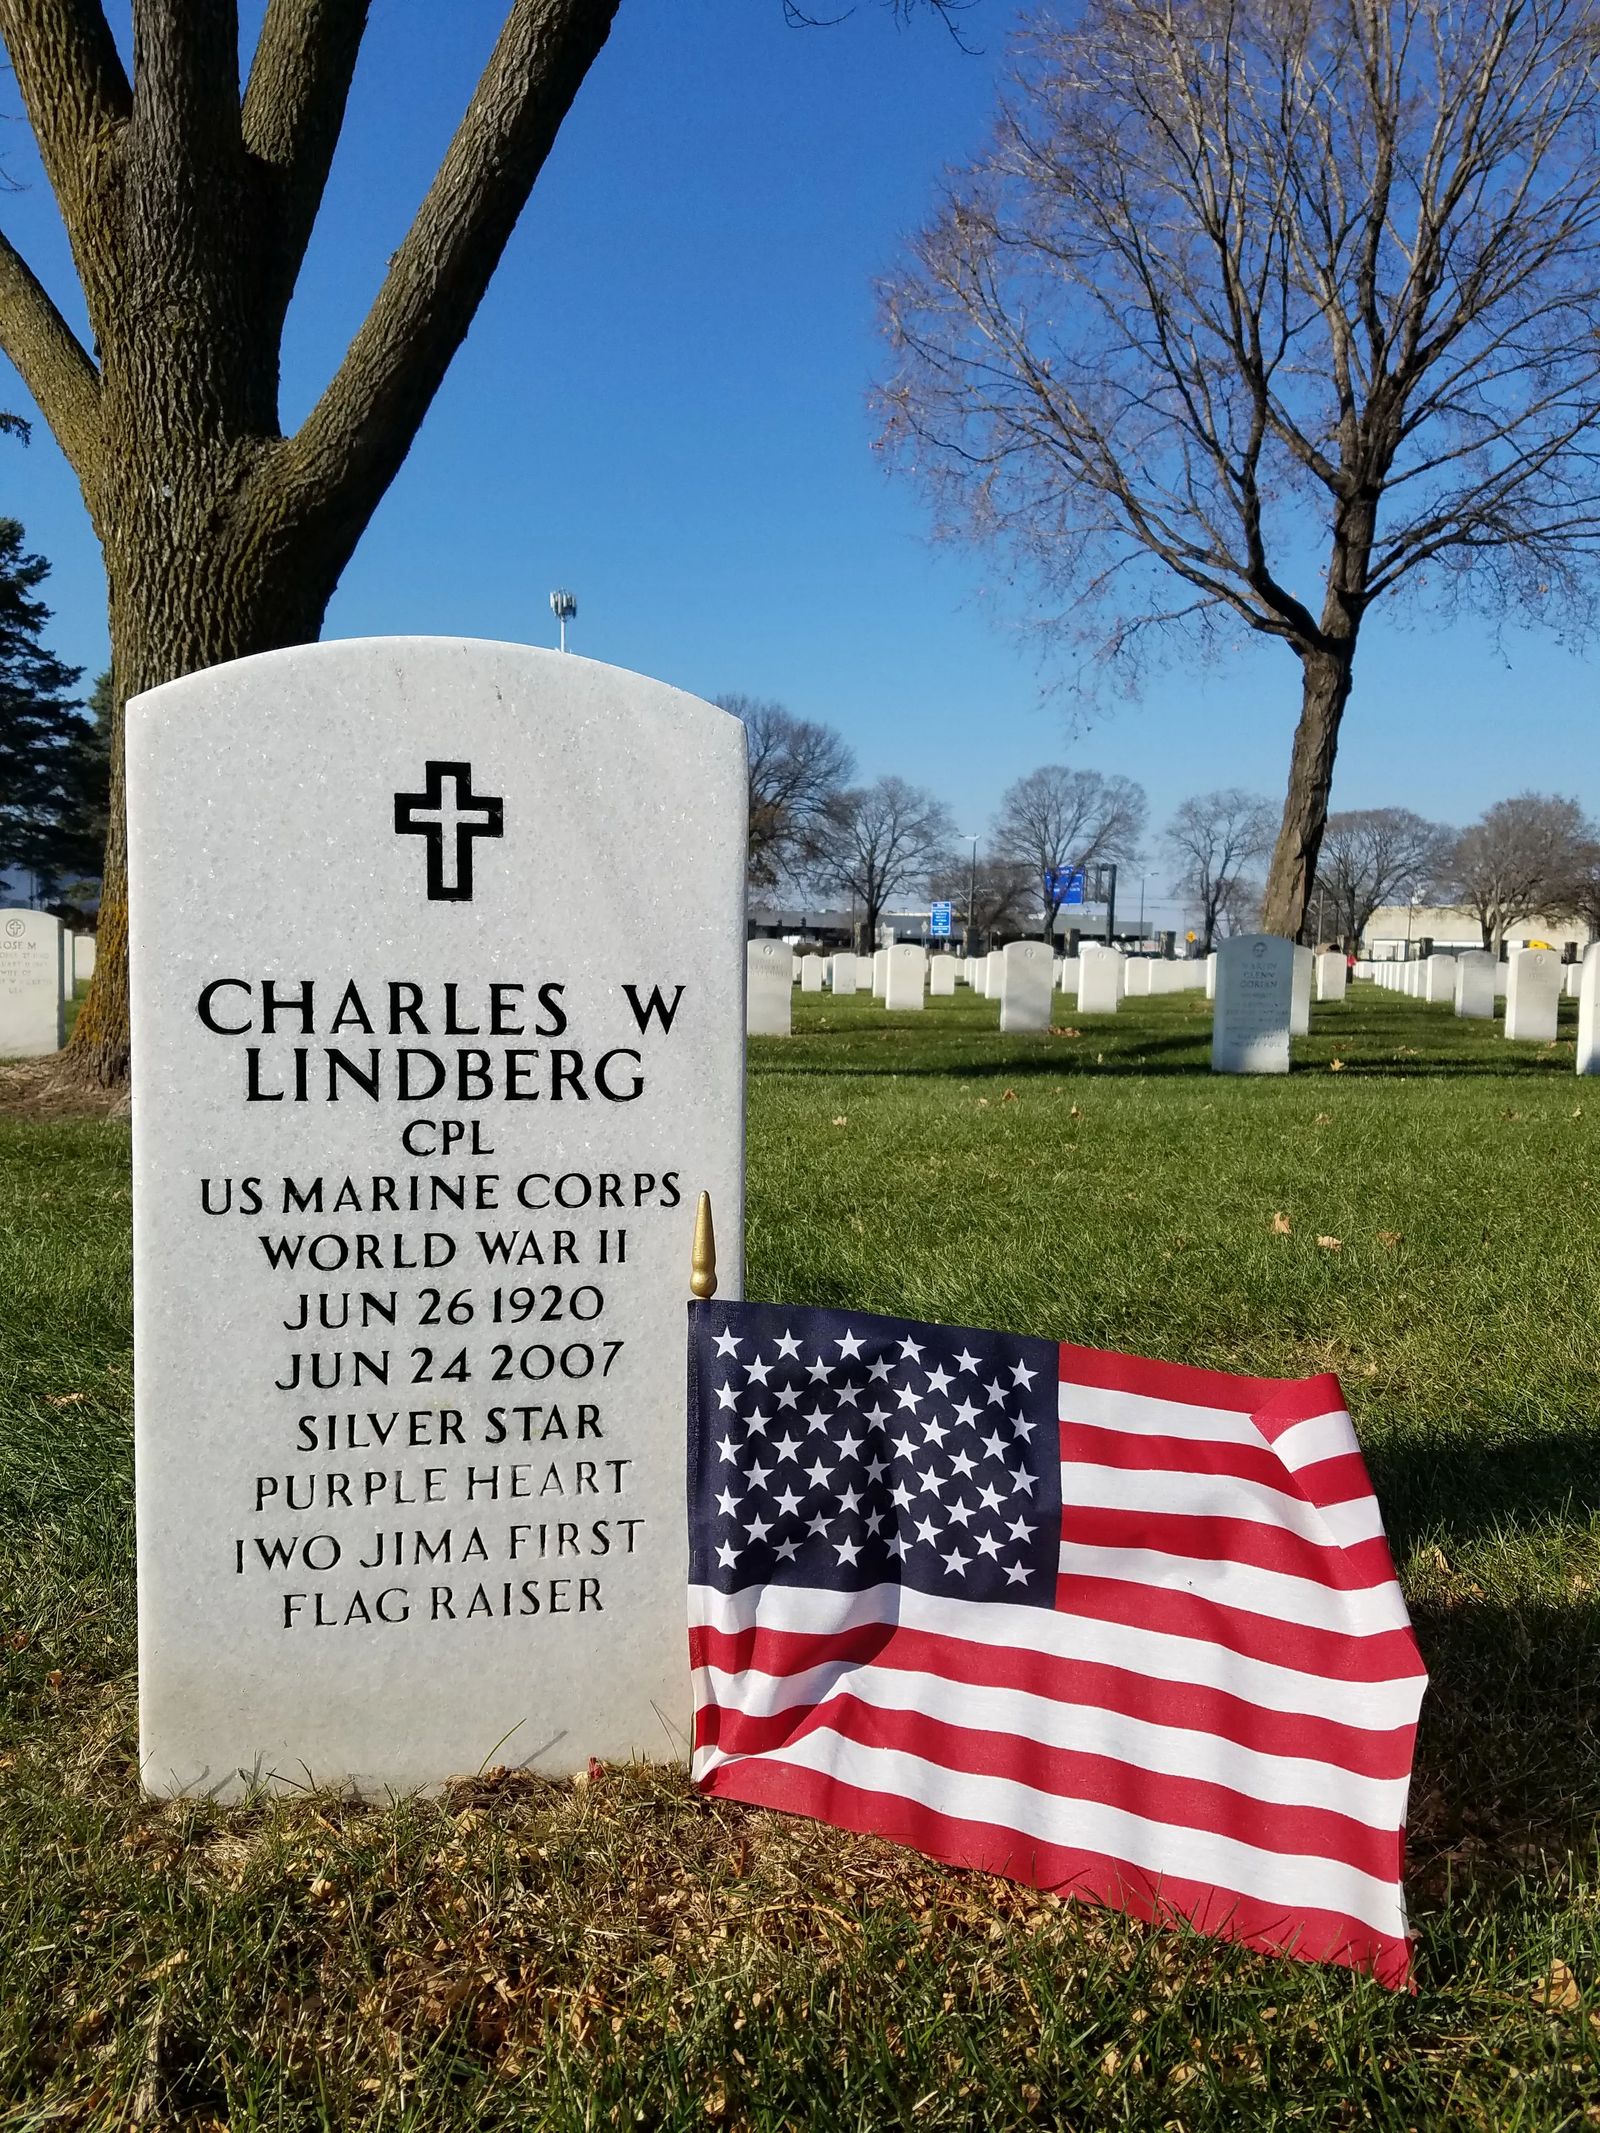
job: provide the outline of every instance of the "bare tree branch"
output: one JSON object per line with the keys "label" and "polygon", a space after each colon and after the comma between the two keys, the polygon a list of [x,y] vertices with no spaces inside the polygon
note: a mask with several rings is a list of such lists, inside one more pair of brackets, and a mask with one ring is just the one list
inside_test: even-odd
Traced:
{"label": "bare tree branch", "polygon": [[91,465],[99,434],[99,380],[94,364],[42,285],[9,241],[0,234],[0,345],[17,369],[77,474],[83,479]]}
{"label": "bare tree branch", "polygon": [[370,311],[334,377],[277,464],[272,479],[301,501],[311,522],[324,521],[342,531],[362,524],[392,478],[467,328],[584,76],[606,40],[620,0],[515,0],[464,117]]}
{"label": "bare tree branch", "polygon": [[343,122],[349,90],[370,10],[370,0],[270,0],[241,105],[244,146],[269,176],[275,234],[270,249],[273,304],[280,325],[294,289],[320,205]]}

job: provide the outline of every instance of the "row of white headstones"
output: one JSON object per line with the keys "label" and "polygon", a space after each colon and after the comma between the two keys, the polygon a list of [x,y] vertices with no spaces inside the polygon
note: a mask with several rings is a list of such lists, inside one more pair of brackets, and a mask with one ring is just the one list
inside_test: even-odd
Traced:
{"label": "row of white headstones", "polygon": [[34,909],[0,909],[0,1057],[39,1057],[59,1050],[65,1042],[65,1007],[77,984],[93,975],[96,943],[93,935],[74,935],[53,915]]}
{"label": "row of white headstones", "polygon": [[[1309,1034],[1311,1004],[1344,1000],[1350,966],[1340,951],[1316,952],[1267,935],[1236,936],[1204,959],[1159,960],[1086,944],[1078,957],[1055,958],[1043,942],[1017,942],[978,958],[928,952],[913,942],[878,949],[872,956],[796,954],[782,941],[750,941],[748,948],[747,1025],[750,1035],[790,1036],[793,991],[850,995],[867,988],[891,1011],[921,1011],[929,999],[953,996],[959,984],[1000,1004],[1000,1027],[1005,1033],[1049,1030],[1057,993],[1073,997],[1079,1013],[1113,1013],[1124,999],[1201,990],[1214,1002],[1212,1070],[1236,1073],[1288,1072],[1290,1038]],[[1547,949],[1516,949],[1505,964],[1487,952],[1441,953],[1403,963],[1357,961],[1354,975],[1429,1003],[1453,1003],[1458,1017],[1494,1020],[1497,997],[1505,997],[1505,1036],[1540,1043],[1556,1039],[1561,991],[1580,1001],[1576,1072],[1600,1074],[1600,942],[1578,963],[1565,966]]]}

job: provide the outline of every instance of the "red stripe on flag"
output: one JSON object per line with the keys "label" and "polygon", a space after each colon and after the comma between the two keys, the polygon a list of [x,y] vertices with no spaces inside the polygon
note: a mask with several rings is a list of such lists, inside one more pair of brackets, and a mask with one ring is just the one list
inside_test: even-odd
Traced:
{"label": "red stripe on flag", "polygon": [[738,1757],[778,1754],[810,1733],[831,1732],[871,1749],[910,1754],[940,1768],[1002,1778],[1069,1803],[1084,1802],[1108,1806],[1155,1824],[1210,1831],[1263,1851],[1337,1861],[1377,1880],[1394,1882],[1400,1871],[1399,1829],[1376,1828],[1324,1808],[1267,1801],[1211,1781],[1144,1769],[1106,1754],[1063,1748],[1002,1730],[966,1728],[916,1711],[886,1709],[843,1691],[818,1702],[753,1716],[731,1706],[704,1707],[697,1716],[694,1745]]}
{"label": "red stripe on flag", "polygon": [[1074,1503],[1063,1507],[1063,1540],[1078,1545],[1156,1550],[1198,1560],[1235,1562],[1296,1577],[1334,1591],[1375,1590],[1393,1583],[1392,1563],[1382,1538],[1344,1548],[1331,1543],[1320,1546],[1282,1527],[1254,1520],[1216,1515],[1195,1515],[1139,1509],[1104,1508]]}
{"label": "red stripe on flag", "polygon": [[1307,1474],[1318,1477],[1318,1504],[1371,1499],[1371,1486],[1359,1454],[1347,1454],[1292,1473],[1266,1443],[1252,1445],[1219,1440],[1149,1435],[1063,1418],[1060,1431],[1062,1461],[1132,1471],[1168,1472],[1233,1478],[1305,1499]]}
{"label": "red stripe on flag", "polygon": [[1272,1425],[1263,1433],[1273,1437],[1294,1422],[1344,1408],[1343,1393],[1335,1376],[1322,1374],[1298,1381],[1262,1379],[1062,1344],[1060,1350],[1060,1382],[1134,1394],[1157,1401],[1167,1401],[1252,1415],[1268,1413]]}
{"label": "red stripe on flag", "polygon": [[690,1630],[690,1664],[737,1676],[750,1671],[783,1680],[826,1664],[866,1664],[1036,1695],[1061,1704],[1108,1711],[1181,1732],[1208,1733],[1257,1753],[1326,1763],[1366,1778],[1402,1778],[1410,1772],[1415,1725],[1370,1731],[1309,1713],[1279,1711],[1204,1685],[1158,1678],[1105,1664],[1050,1655],[1016,1647],[984,1646],[885,1623],[822,1635],[757,1628],[728,1633],[703,1624]]}
{"label": "red stripe on flag", "polygon": [[1357,1636],[1255,1614],[1176,1590],[1136,1581],[1074,1573],[1058,1576],[1056,1608],[1061,1615],[1080,1615],[1192,1638],[1262,1662],[1343,1681],[1388,1682],[1425,1673],[1411,1631],[1401,1628]]}
{"label": "red stripe on flag", "polygon": [[1292,1910],[1173,1877],[1157,1877],[1104,1855],[1043,1844],[1003,1828],[944,1815],[896,1795],[875,1792],[778,1762],[745,1761],[717,1766],[700,1784],[707,1794],[798,1814],[911,1847],[949,1864],[984,1871],[1086,1902],[1121,1909],[1147,1922],[1169,1926],[1183,1921],[1202,1933],[1231,1940],[1263,1953],[1334,1963],[1367,1970],[1388,1987],[1405,1987],[1410,1969],[1410,1945],[1334,1912]]}

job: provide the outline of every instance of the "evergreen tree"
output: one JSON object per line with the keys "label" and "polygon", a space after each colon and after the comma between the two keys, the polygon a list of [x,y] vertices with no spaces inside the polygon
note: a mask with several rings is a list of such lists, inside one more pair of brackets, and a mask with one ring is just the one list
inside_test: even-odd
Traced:
{"label": "evergreen tree", "polygon": [[63,665],[40,640],[51,611],[34,593],[50,572],[46,558],[26,552],[21,522],[0,516],[0,869],[22,869],[34,874],[45,891],[65,875],[86,870],[78,863],[83,841],[79,823],[94,792],[94,776],[84,756],[94,729],[81,717],[82,701],[70,695],[83,670]]}

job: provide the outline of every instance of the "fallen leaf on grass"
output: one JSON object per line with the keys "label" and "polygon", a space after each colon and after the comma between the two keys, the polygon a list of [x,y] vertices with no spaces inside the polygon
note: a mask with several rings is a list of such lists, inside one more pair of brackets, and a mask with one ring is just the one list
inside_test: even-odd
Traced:
{"label": "fallen leaf on grass", "polygon": [[86,1396],[82,1391],[77,1391],[61,1395],[47,1396],[47,1403],[53,1407],[61,1407],[82,1402]]}
{"label": "fallen leaf on grass", "polygon": [[1271,1219],[1271,1229],[1274,1234],[1281,1235],[1291,1234],[1292,1226],[1290,1218],[1280,1212],[1275,1212]]}
{"label": "fallen leaf on grass", "polygon": [[976,1100],[979,1108],[987,1108],[990,1104],[990,1100],[986,1098],[980,1098]]}
{"label": "fallen leaf on grass", "polygon": [[1550,2011],[1569,2010],[1579,2005],[1581,1996],[1577,1981],[1568,1965],[1558,1957],[1551,1962],[1547,1976],[1535,1984],[1532,1996],[1536,2004]]}
{"label": "fallen leaf on grass", "polygon": [[1060,1026],[1051,1026],[1048,1033],[1053,1036],[1076,1039],[1082,1034],[1077,1028]]}
{"label": "fallen leaf on grass", "polygon": [[1017,1095],[1014,1089],[1008,1089],[1003,1093],[1002,1100],[1003,1103],[1014,1103],[1018,1101]]}
{"label": "fallen leaf on grass", "polygon": [[1338,1073],[1344,1071],[1344,1063],[1342,1059],[1336,1057],[1331,1060],[1329,1068],[1330,1072]]}
{"label": "fallen leaf on grass", "polygon": [[1319,1235],[1317,1239],[1318,1248],[1335,1252],[1342,1250],[1342,1239],[1328,1235]]}
{"label": "fallen leaf on grass", "polygon": [[833,1118],[831,1122],[834,1127],[844,1127],[848,1122],[847,1115],[838,1115]]}
{"label": "fallen leaf on grass", "polygon": [[1385,1248],[1394,1249],[1403,1241],[1403,1233],[1385,1229],[1376,1233],[1378,1240]]}

